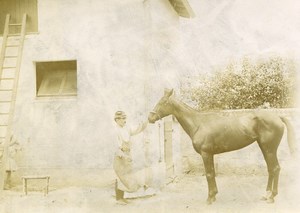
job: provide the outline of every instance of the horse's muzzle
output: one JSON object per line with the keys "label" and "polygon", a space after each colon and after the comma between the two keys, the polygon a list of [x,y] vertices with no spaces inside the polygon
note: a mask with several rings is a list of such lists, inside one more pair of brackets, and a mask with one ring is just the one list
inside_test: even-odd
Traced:
{"label": "horse's muzzle", "polygon": [[158,119],[158,117],[156,113],[154,112],[150,112],[148,116],[148,119],[149,123],[155,123]]}

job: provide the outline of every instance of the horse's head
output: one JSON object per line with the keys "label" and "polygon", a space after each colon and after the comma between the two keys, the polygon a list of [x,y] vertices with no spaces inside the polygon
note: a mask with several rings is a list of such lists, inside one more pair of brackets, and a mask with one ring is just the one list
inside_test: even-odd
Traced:
{"label": "horse's head", "polygon": [[159,101],[153,110],[149,113],[148,120],[150,123],[154,123],[158,120],[166,116],[170,115],[172,111],[172,107],[169,98],[170,100],[170,97],[173,93],[173,89],[171,90],[165,89],[165,91],[164,95]]}

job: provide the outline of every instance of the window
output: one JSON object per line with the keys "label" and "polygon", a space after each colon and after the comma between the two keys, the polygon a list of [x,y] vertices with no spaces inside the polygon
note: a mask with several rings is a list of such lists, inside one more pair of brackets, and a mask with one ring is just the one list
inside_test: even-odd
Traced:
{"label": "window", "polygon": [[[38,15],[37,0],[0,0],[0,34],[3,34],[4,26],[5,22],[6,14],[10,14],[11,16],[11,23],[21,23],[23,15],[25,12],[27,15],[26,32],[29,33],[33,33],[38,31]],[[14,29],[10,27],[11,31],[10,32],[14,33]]]}
{"label": "window", "polygon": [[63,61],[41,62],[36,62],[36,86],[37,90],[36,91],[37,97],[58,96],[77,96],[77,64],[75,60],[71,61]]}

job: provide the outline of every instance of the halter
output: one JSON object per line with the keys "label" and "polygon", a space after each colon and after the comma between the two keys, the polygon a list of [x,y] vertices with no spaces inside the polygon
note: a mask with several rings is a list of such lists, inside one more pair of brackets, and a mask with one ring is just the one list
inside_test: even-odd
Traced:
{"label": "halter", "polygon": [[160,114],[155,111],[150,111],[150,113],[152,113],[158,116],[159,120],[161,120],[161,116],[159,115]]}
{"label": "halter", "polygon": [[[153,113],[158,116],[159,120],[163,119],[162,118],[161,115],[157,112],[153,110],[149,112],[152,113]],[[171,104],[173,103],[169,102],[169,98],[165,103],[162,104],[164,105]],[[162,106],[159,106],[159,110],[160,108]]]}

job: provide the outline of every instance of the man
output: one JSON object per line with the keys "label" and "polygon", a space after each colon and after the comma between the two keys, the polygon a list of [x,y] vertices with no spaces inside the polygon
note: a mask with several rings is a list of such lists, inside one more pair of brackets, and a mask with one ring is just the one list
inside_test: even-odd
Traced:
{"label": "man", "polygon": [[114,119],[116,123],[116,131],[118,142],[118,146],[117,150],[115,154],[114,163],[113,167],[118,178],[116,182],[115,190],[116,192],[116,199],[118,204],[126,205],[128,202],[124,197],[124,192],[133,192],[137,191],[140,187],[145,186],[144,182],[139,179],[138,175],[133,172],[132,164],[131,149],[131,136],[136,135],[143,131],[147,127],[148,121],[141,124],[135,128],[129,128],[126,124],[126,116],[125,112],[121,111],[116,111]]}
{"label": "man", "polygon": [[8,155],[7,157],[5,167],[6,165],[6,173],[5,184],[4,189],[7,190],[11,189],[12,185],[11,180],[12,172],[15,172],[18,168],[15,159],[17,152],[21,150],[21,146],[20,145],[14,136],[12,135],[10,139],[10,143],[8,147]]}

